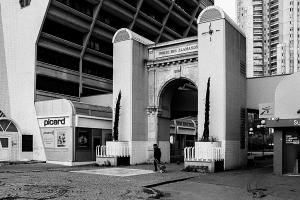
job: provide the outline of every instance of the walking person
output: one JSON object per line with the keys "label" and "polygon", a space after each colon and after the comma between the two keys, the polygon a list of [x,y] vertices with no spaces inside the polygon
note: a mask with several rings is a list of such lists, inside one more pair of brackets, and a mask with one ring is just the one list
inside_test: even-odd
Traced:
{"label": "walking person", "polygon": [[154,153],[154,171],[157,171],[157,166],[160,162],[161,156],[161,151],[157,144],[155,144],[153,145]]}

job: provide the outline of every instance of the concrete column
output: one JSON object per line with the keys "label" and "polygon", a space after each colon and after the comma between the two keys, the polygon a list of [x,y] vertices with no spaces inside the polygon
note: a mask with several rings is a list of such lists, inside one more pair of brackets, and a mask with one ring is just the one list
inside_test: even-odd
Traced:
{"label": "concrete column", "polygon": [[115,101],[120,90],[122,92],[120,118],[119,125],[119,141],[128,141],[131,149],[131,164],[141,163],[146,162],[147,154],[147,144],[148,138],[147,133],[148,125],[147,121],[148,119],[147,115],[148,95],[148,74],[144,62],[148,57],[148,50],[146,46],[154,43],[127,29],[120,29],[115,34],[113,38],[113,95],[113,110],[115,107]]}
{"label": "concrete column", "polygon": [[147,160],[151,160],[153,157],[153,144],[158,144],[158,117],[159,111],[158,113],[158,108],[154,106],[154,107],[149,106],[147,109],[148,121],[148,137],[147,154]]}
{"label": "concrete column", "polygon": [[245,146],[241,146],[242,142],[245,138],[245,122],[246,114],[242,118],[241,114],[244,113],[246,106],[246,41],[245,36],[236,24],[219,8],[214,6],[210,6],[203,10],[198,19],[198,61],[199,74],[198,79],[199,83],[198,90],[198,131],[200,139],[204,130],[205,112],[205,101],[208,78],[210,78],[210,117],[209,122],[210,136],[214,137],[222,143],[222,149],[224,157],[224,161],[225,169],[232,169],[244,165],[247,160],[247,150]]}

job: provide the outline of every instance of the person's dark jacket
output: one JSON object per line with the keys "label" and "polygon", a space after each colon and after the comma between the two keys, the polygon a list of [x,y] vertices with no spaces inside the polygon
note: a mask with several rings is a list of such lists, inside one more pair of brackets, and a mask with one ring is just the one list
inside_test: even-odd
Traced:
{"label": "person's dark jacket", "polygon": [[160,148],[154,148],[154,159],[157,159],[159,162],[161,158],[161,152]]}

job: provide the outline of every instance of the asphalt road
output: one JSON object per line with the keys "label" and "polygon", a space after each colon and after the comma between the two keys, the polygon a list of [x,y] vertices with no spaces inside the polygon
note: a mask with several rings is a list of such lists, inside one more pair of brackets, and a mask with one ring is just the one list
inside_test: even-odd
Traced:
{"label": "asphalt road", "polygon": [[272,174],[272,167],[268,167],[264,168],[247,170],[237,170],[212,174],[203,175],[181,182],[177,182],[153,188],[166,194],[164,199],[181,200],[183,199],[188,200],[246,200],[250,199],[277,200],[300,200],[300,177],[277,176]]}

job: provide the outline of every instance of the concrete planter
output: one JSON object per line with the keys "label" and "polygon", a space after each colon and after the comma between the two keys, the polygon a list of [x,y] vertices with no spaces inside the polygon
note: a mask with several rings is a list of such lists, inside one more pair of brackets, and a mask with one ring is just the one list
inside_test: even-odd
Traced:
{"label": "concrete planter", "polygon": [[221,142],[195,142],[195,159],[198,160],[212,160],[213,148],[217,147],[221,147]]}
{"label": "concrete planter", "polygon": [[101,147],[101,151],[103,151],[100,156],[99,155],[96,159],[97,164],[100,165],[109,165],[113,166],[124,165],[129,165],[130,160],[129,144],[128,142],[120,141],[107,141],[105,146]]}

